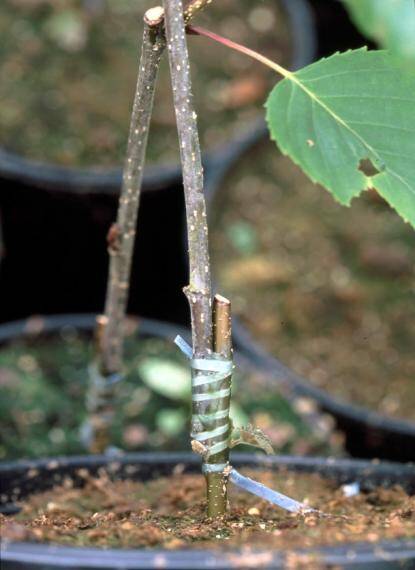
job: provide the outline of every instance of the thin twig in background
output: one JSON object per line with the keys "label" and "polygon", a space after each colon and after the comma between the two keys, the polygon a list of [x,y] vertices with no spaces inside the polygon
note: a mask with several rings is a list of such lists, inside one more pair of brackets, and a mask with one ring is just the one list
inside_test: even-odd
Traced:
{"label": "thin twig in background", "polygon": [[[165,47],[165,39],[161,24],[163,11],[161,7],[148,10],[145,14],[141,56],[132,113],[123,180],[116,222],[110,229],[108,236],[108,248],[110,256],[110,262],[105,309],[105,314],[99,318],[97,325],[98,347],[98,372],[104,379],[115,374],[121,374],[123,366],[123,328],[128,298],[132,256],[135,242],[137,217],[144,166],[148,134],[153,105],[155,87],[160,60]],[[92,383],[88,400],[92,433],[90,439],[90,449],[95,452],[103,452],[109,442],[108,433],[112,419],[113,402],[115,386],[106,386],[104,381]]]}
{"label": "thin twig in background", "polygon": [[110,258],[109,277],[105,309],[105,315],[108,321],[103,334],[100,368],[105,375],[121,371],[122,363],[122,331],[128,298],[132,255],[135,241],[137,216],[140,196],[149,128],[153,105],[153,100],[159,64],[165,45],[164,36],[158,24],[160,12],[153,9],[146,12],[142,48],[137,85],[134,99],[123,179],[116,224],[110,229],[108,243]]}

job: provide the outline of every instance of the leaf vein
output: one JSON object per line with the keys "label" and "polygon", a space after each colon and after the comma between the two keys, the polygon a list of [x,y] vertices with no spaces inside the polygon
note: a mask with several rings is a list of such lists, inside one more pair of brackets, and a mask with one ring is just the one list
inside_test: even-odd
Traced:
{"label": "leaf vein", "polygon": [[384,149],[379,149],[380,148],[377,149],[379,153],[398,157],[407,159],[412,160],[414,160],[414,156],[407,155],[399,152],[395,152]]}
{"label": "leaf vein", "polygon": [[377,123],[362,121],[358,121],[346,120],[347,124],[351,124],[363,126],[369,126],[383,128],[391,129],[412,134],[415,134],[415,130],[410,129],[403,127],[398,126],[396,125],[392,125]]}
{"label": "leaf vein", "polygon": [[369,68],[367,69],[359,69],[355,70],[353,69],[335,73],[333,74],[328,74],[316,77],[309,79],[300,79],[304,83],[309,83],[318,81],[322,79],[327,79],[325,78],[333,79],[333,78],[345,75],[354,75],[357,73],[379,73],[390,72],[390,69],[383,69],[373,70],[373,68]]}
{"label": "leaf vein", "polygon": [[[357,132],[341,117],[321,100],[315,93],[305,86],[299,78],[294,74],[287,78],[294,82],[296,85],[307,93],[311,99],[315,101],[336,121],[353,134],[369,152],[381,162],[382,162],[381,158],[378,152]],[[415,194],[415,188],[412,188],[408,182],[399,174],[388,167],[387,171],[408,188],[410,192]]]}
{"label": "leaf vein", "polygon": [[[331,180],[331,170],[329,167],[325,154],[322,149],[321,146],[325,146],[324,145],[325,138],[323,137],[324,138],[320,139],[320,144],[318,145],[319,153],[321,157],[325,167],[327,174],[327,178],[330,184]],[[315,134],[316,140],[319,140],[315,119],[315,113],[314,102],[315,101],[311,100],[311,113],[312,127]]]}
{"label": "leaf vein", "polygon": [[415,98],[406,98],[395,96],[385,96],[362,94],[363,95],[357,94],[338,94],[336,95],[320,95],[321,98],[328,99],[335,99],[344,98],[348,99],[352,98],[378,100],[384,100],[388,101],[393,100],[404,102],[415,103]]}

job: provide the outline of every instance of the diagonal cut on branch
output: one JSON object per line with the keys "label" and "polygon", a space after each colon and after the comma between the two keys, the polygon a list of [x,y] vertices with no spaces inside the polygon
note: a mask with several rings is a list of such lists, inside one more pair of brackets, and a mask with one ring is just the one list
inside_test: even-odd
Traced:
{"label": "diagonal cut on branch", "polygon": [[[222,451],[207,458],[205,462],[214,466],[222,465],[226,467],[229,463],[230,439],[232,426],[229,415],[230,414],[232,371],[218,384],[217,389],[229,392],[228,395],[215,402],[209,411],[213,419],[218,412],[223,412],[219,419],[215,419],[203,427],[212,431],[226,425],[227,429],[222,436],[227,445]],[[213,346],[215,355],[232,363],[233,354],[232,345],[231,310],[231,301],[218,294],[214,296],[213,307]],[[227,477],[225,468],[217,472],[207,472],[208,516],[214,517],[222,515],[227,510]],[[211,440],[212,446],[220,441],[220,436]]]}

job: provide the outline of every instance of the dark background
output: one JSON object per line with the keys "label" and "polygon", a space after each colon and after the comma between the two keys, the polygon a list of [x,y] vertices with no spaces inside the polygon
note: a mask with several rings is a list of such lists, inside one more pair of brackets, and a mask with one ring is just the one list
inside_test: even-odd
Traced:
{"label": "dark background", "polygon": [[[3,228],[4,256],[0,269],[0,322],[28,317],[33,314],[99,312],[103,309],[107,272],[106,232],[116,215],[117,195],[109,192],[100,194],[64,192],[60,189],[44,189],[10,181],[4,178],[0,182],[0,212]],[[187,302],[181,290],[187,279],[183,218],[184,206],[180,184],[161,186],[143,192],[138,225],[139,244],[134,255],[129,313],[186,324],[188,320]],[[368,43],[356,31],[341,4],[332,0],[310,0],[314,15],[318,39],[318,56],[322,56]]]}

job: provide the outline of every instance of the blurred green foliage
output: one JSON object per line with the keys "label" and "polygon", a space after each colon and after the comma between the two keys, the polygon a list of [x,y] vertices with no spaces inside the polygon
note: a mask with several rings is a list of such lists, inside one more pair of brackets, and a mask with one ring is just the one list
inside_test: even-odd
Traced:
{"label": "blurred green foliage", "polygon": [[[72,329],[63,329],[59,337],[41,338],[30,341],[19,340],[3,346],[0,352],[0,459],[84,453],[79,434],[86,415],[84,399],[88,380],[87,368],[92,355],[92,348],[88,338]],[[128,368],[126,379],[118,387],[117,411],[113,429],[113,445],[125,450],[155,449],[172,451],[189,448],[190,388],[190,374],[187,360],[173,344],[161,339],[129,337],[126,342],[126,360]],[[234,401],[232,407],[232,415],[235,425],[242,425],[255,420],[260,410],[260,421],[270,427],[274,421],[283,428],[283,437],[279,431],[280,449],[288,452],[297,437],[304,437],[307,431],[290,407],[279,394],[259,389],[256,374],[242,374],[237,372],[234,379]]]}
{"label": "blurred green foliage", "polygon": [[415,64],[415,4],[414,0],[343,0],[354,22],[361,31],[369,38],[374,41],[381,47],[389,49],[401,57],[410,60]]}

